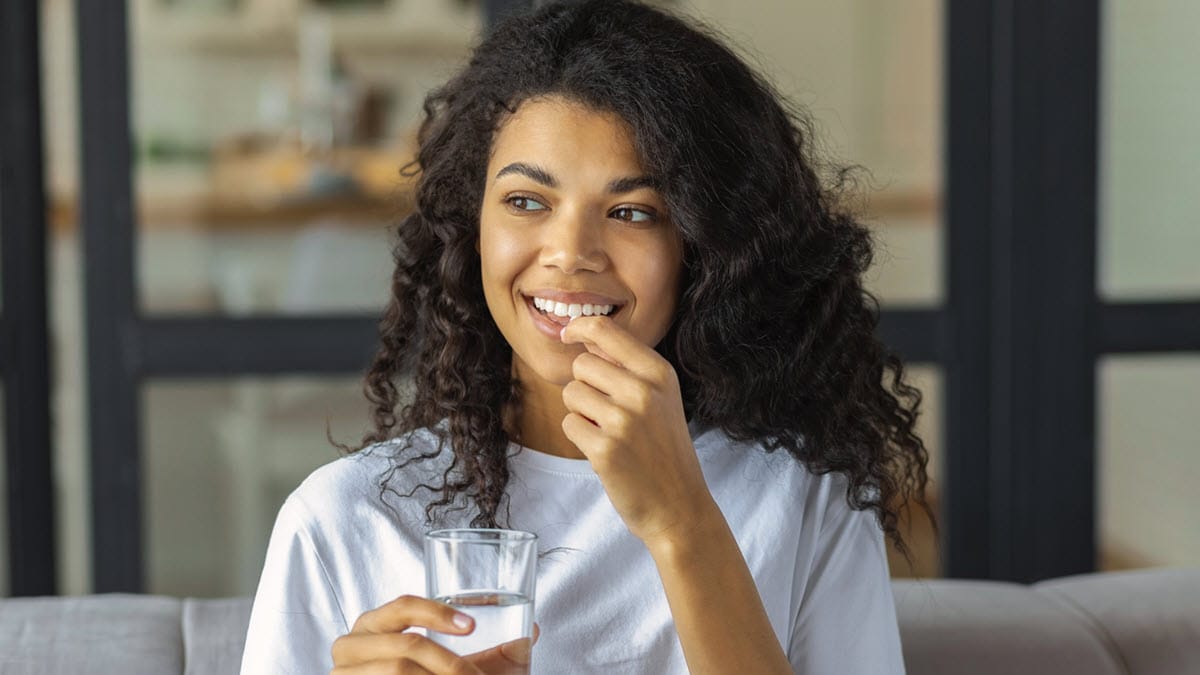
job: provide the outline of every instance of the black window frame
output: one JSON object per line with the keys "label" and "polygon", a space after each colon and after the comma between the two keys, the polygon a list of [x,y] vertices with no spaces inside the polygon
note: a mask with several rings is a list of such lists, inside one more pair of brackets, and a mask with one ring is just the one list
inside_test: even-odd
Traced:
{"label": "black window frame", "polygon": [[57,589],[56,527],[51,448],[50,385],[46,291],[47,267],[47,229],[44,193],[38,3],[32,0],[0,2],[0,256],[0,283],[3,303],[0,315],[0,372],[4,393],[4,447],[0,454],[6,464],[5,488],[8,517],[9,594],[13,596],[53,595]]}
{"label": "black window frame", "polygon": [[947,253],[950,356],[946,367],[947,453],[943,500],[945,519],[944,551],[948,576],[1026,581],[1092,571],[1096,562],[1095,511],[1095,321],[1099,308],[1095,296],[1098,2],[1041,3],[1034,1],[965,0],[947,3]]}

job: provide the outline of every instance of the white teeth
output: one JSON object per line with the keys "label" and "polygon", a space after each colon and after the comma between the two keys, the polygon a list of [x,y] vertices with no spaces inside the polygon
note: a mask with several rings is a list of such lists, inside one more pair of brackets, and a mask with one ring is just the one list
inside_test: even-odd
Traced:
{"label": "white teeth", "polygon": [[537,309],[560,316],[568,316],[575,318],[582,316],[609,315],[613,312],[615,305],[571,304],[560,303],[552,300],[534,297],[533,304]]}

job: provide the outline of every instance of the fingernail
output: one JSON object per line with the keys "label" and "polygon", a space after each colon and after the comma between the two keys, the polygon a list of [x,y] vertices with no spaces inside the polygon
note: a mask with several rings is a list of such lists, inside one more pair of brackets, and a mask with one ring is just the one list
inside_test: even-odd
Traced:
{"label": "fingernail", "polygon": [[465,630],[471,628],[472,624],[472,620],[470,616],[462,613],[457,613],[452,617],[452,621],[458,628]]}
{"label": "fingernail", "polygon": [[503,644],[500,649],[509,660],[519,664],[528,664],[530,661],[531,650],[530,641],[526,639]]}

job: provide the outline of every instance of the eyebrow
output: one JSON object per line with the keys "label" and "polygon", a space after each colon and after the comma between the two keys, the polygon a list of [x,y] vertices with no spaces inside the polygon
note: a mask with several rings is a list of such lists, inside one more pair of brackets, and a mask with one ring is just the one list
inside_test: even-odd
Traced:
{"label": "eyebrow", "polygon": [[[514,162],[504,167],[496,174],[495,180],[509,174],[516,174],[523,175],[541,184],[554,189],[559,186],[558,181],[547,171],[540,167],[522,162]],[[607,192],[611,194],[624,194],[640,188],[659,190],[659,182],[650,176],[633,176],[614,179],[607,186]]]}

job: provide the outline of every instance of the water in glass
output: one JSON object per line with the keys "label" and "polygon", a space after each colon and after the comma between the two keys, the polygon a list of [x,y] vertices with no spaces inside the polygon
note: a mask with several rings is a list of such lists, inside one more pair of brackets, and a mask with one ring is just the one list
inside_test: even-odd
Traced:
{"label": "water in glass", "polygon": [[462,656],[486,650],[503,643],[532,635],[533,608],[531,599],[521,594],[491,591],[475,591],[439,597],[435,599],[450,605],[456,609],[473,617],[475,621],[475,628],[472,633],[462,636],[444,634],[430,631],[430,639]]}

